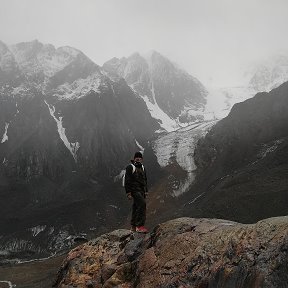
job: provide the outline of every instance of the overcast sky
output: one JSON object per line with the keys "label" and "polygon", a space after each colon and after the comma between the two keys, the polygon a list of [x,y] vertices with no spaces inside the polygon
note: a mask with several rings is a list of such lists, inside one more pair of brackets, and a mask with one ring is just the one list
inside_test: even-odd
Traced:
{"label": "overcast sky", "polygon": [[41,42],[53,44],[57,47],[67,45],[78,48],[99,65],[113,57],[128,56],[136,51],[144,53],[152,49],[158,51],[172,60],[205,83],[210,80],[216,85],[230,85],[238,76],[239,70],[253,59],[265,58],[272,54],[283,52],[288,53],[288,39],[287,35],[288,23],[288,0],[0,0],[0,40],[10,44],[37,39]]}

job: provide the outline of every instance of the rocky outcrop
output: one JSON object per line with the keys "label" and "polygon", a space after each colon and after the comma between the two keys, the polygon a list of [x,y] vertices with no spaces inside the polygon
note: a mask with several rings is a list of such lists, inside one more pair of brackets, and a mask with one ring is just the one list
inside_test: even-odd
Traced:
{"label": "rocky outcrop", "polygon": [[140,287],[240,287],[270,287],[288,287],[288,262],[287,258],[288,240],[288,216],[263,220],[255,224],[246,225],[224,220],[206,219],[180,218],[158,225],[150,235],[134,234],[127,230],[118,230],[102,236],[72,250],[64,261],[54,286],[63,288],[74,287]]}

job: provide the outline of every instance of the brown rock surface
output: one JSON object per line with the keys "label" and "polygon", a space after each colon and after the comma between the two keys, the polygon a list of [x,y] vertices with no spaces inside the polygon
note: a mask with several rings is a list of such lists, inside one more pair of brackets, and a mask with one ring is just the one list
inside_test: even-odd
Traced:
{"label": "brown rock surface", "polygon": [[288,287],[288,260],[287,256],[288,244],[288,216],[262,220],[255,224],[241,224],[225,220],[209,219],[180,218],[158,225],[151,234],[133,234],[127,230],[117,230],[111,233],[103,235],[71,251],[59,271],[55,285],[62,288],[75,287],[123,287],[159,287],[163,288],[182,287],[222,287],[241,287],[245,288],[254,287]]}

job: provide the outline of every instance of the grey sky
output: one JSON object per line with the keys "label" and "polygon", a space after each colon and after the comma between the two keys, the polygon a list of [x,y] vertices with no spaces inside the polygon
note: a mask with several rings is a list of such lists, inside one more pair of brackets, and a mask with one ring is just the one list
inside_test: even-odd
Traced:
{"label": "grey sky", "polygon": [[177,63],[189,72],[205,82],[211,77],[215,84],[229,85],[236,79],[239,68],[251,60],[261,58],[281,51],[288,52],[288,40],[287,36],[288,20],[288,0],[283,0],[0,0],[0,39],[8,44],[37,39],[44,43],[51,43],[57,47],[67,45],[80,49],[95,62],[100,65],[114,56],[118,57],[127,56],[136,51],[144,53],[152,49],[156,50]]}

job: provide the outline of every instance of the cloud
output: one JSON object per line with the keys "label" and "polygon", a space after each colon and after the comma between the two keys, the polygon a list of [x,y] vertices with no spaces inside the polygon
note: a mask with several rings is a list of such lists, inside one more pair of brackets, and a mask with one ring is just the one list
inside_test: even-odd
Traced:
{"label": "cloud", "polygon": [[281,50],[288,50],[288,38],[286,37],[288,4],[287,0],[184,0],[63,0],[1,0],[0,19],[0,34],[1,40],[9,44],[36,39],[42,42],[61,46],[66,45],[73,46],[81,50],[99,65],[115,56],[120,57],[129,55],[136,51],[144,52],[154,49],[177,62],[184,68],[204,81],[213,78],[215,82],[229,85],[237,75],[240,65],[258,57],[266,57]]}

